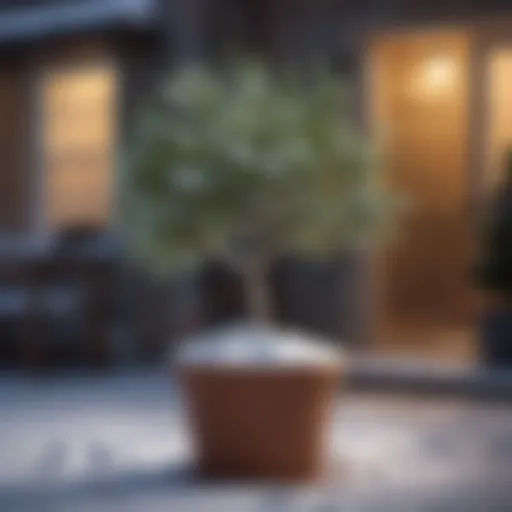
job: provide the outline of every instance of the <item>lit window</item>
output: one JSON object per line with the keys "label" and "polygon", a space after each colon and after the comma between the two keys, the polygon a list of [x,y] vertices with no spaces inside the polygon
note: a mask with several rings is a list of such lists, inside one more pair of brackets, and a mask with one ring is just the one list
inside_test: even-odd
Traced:
{"label": "lit window", "polygon": [[43,87],[42,139],[43,159],[43,210],[44,224],[47,229],[55,230],[76,225],[102,225],[108,223],[112,210],[116,139],[117,74],[112,66],[103,64],[94,66],[66,68],[52,71],[45,76]]}

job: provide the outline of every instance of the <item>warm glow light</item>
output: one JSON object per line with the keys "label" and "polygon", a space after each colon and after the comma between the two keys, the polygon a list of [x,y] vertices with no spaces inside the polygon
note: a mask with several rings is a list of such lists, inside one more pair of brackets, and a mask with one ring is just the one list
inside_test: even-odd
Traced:
{"label": "warm glow light", "polygon": [[435,58],[428,62],[425,67],[425,75],[426,85],[431,89],[438,90],[443,89],[443,90],[450,86],[453,82],[455,69],[453,61],[447,58]]}
{"label": "warm glow light", "polygon": [[453,59],[445,56],[437,56],[429,59],[421,63],[419,67],[413,69],[412,88],[415,94],[426,97],[436,96],[445,93],[451,89],[455,81],[455,77],[456,67]]}

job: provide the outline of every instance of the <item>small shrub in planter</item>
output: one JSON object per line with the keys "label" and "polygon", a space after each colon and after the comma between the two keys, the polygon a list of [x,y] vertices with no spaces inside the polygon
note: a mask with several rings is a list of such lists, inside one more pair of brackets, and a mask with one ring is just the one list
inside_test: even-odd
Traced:
{"label": "small shrub in planter", "polygon": [[186,69],[173,78],[160,99],[142,112],[122,175],[122,219],[130,254],[156,272],[164,273],[194,268],[210,258],[225,260],[243,276],[251,323],[221,328],[184,343],[176,364],[193,422],[200,468],[208,474],[293,479],[312,478],[322,470],[324,429],[342,368],[342,359],[328,347],[316,344],[309,336],[282,332],[269,326],[270,315],[266,281],[270,264],[280,255],[292,253],[317,260],[344,251],[367,249],[387,230],[394,210],[394,199],[382,186],[378,169],[365,140],[354,128],[348,87],[327,73],[319,73],[315,84],[305,87],[288,76],[279,80],[258,63],[239,63],[222,77],[203,69]]}
{"label": "small shrub in planter", "polygon": [[489,300],[484,313],[481,325],[481,331],[482,351],[485,362],[492,366],[512,368],[512,151],[507,156],[505,177],[497,191],[492,210],[482,262],[479,272],[479,280],[482,287],[488,294]]}

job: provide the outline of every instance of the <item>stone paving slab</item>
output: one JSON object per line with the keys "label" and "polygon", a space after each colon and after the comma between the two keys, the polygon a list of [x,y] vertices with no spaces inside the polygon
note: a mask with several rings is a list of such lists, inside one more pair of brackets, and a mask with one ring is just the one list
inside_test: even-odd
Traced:
{"label": "stone paving slab", "polygon": [[512,407],[503,404],[391,394],[349,393],[339,399],[332,435],[332,469],[326,479],[317,486],[304,489],[257,485],[250,487],[233,484],[205,485],[194,479],[190,471],[190,446],[178,399],[167,377],[162,374],[134,373],[100,378],[71,377],[32,381],[12,377],[0,379],[0,512],[96,512],[223,511],[274,511],[452,512],[512,512]]}

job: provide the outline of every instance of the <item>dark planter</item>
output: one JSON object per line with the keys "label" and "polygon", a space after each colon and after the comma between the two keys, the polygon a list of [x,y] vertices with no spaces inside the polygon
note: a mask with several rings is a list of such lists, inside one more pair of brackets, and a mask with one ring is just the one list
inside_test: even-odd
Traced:
{"label": "dark planter", "polygon": [[485,313],[481,322],[481,347],[483,360],[490,367],[512,369],[512,308],[506,307],[496,307],[489,310]]}
{"label": "dark planter", "polygon": [[[276,261],[269,272],[268,281],[273,318],[276,323],[322,334],[332,339],[346,342],[357,341],[367,337],[369,303],[365,294],[365,260],[360,255],[346,254],[327,262],[314,262],[292,257],[283,258]],[[202,306],[202,325],[210,327],[246,317],[248,309],[246,304],[244,286],[240,274],[224,262],[210,261],[202,270],[199,277],[199,284]]]}
{"label": "dark planter", "polygon": [[341,340],[345,343],[355,343],[364,339],[368,320],[364,292],[365,261],[361,255],[353,254],[343,254],[322,263],[299,258],[286,258],[277,262],[271,277],[274,293],[278,320],[287,325],[297,328],[319,333],[334,340]]}

